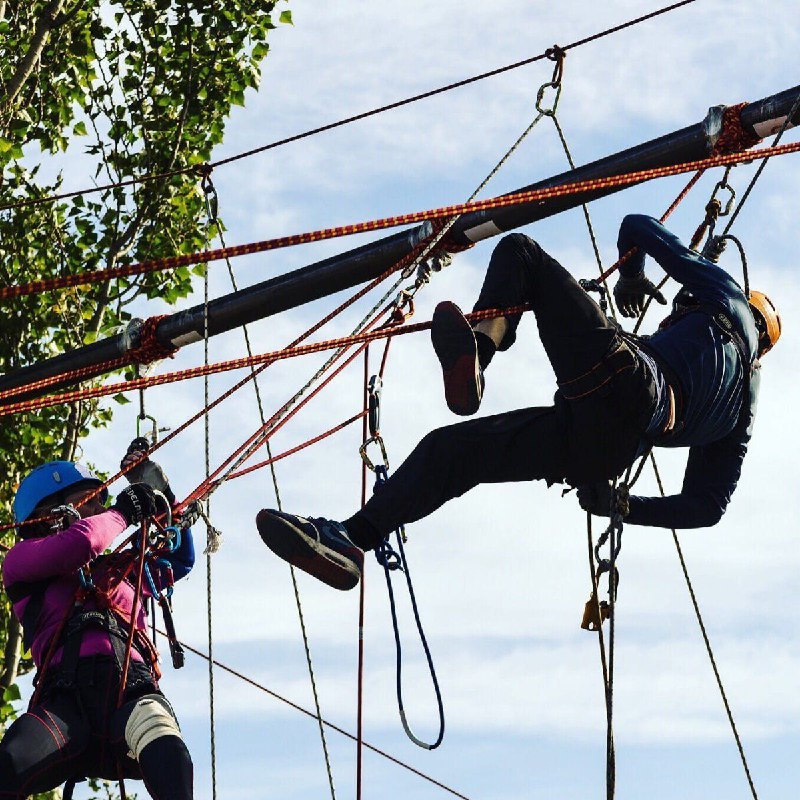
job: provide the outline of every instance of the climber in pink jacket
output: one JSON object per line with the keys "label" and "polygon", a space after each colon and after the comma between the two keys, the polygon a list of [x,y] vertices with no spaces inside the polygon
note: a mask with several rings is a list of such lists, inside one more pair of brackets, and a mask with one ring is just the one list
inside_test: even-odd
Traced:
{"label": "climber in pink jacket", "polygon": [[[173,542],[174,549],[158,559],[149,559],[140,599],[136,600],[137,575],[130,556],[105,552],[126,529],[157,513],[157,493],[173,504],[174,496],[158,465],[148,459],[127,475],[151,480],[130,484],[106,509],[107,491],[99,478],[81,464],[63,461],[47,462],[22,480],[13,504],[21,540],[7,553],[2,566],[3,583],[23,628],[24,649],[30,649],[37,670],[36,687],[29,709],[12,724],[0,744],[0,800],[20,800],[66,783],[65,798],[76,781],[88,777],[112,779],[123,777],[142,779],[154,800],[189,800],[192,796],[192,762],[171,706],[158,687],[157,653],[146,632],[146,598],[155,597],[168,616],[171,585],[190,571],[195,561],[191,530],[180,530]],[[124,688],[120,691],[132,615],[136,603],[134,632]],[[126,460],[143,455],[141,451],[128,452]]]}

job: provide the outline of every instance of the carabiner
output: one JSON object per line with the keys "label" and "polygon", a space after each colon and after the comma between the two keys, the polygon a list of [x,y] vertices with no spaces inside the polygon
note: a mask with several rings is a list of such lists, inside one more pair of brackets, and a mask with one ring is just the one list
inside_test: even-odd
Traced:
{"label": "carabiner", "polygon": [[[727,178],[724,178],[717,183],[712,194],[712,199],[716,199],[716,195],[718,191],[727,190],[729,193],[729,197],[723,209],[719,212],[718,216],[721,217],[727,216],[731,213],[736,196],[735,190],[727,183]],[[719,207],[722,207],[721,202]]]}
{"label": "carabiner", "polygon": [[377,467],[369,457],[367,453],[368,446],[373,443],[379,446],[382,459],[382,464],[378,465],[388,469],[389,465],[388,456],[385,444],[381,436],[378,435],[369,437],[359,448],[359,453],[364,463],[370,471],[377,472]]}
{"label": "carabiner", "polygon": [[[557,107],[560,97],[562,85],[560,81],[551,81],[541,85],[538,90],[537,94],[537,98],[535,106],[537,112],[545,116],[554,117],[556,113]],[[554,89],[555,93],[553,99],[552,104],[549,108],[543,107],[545,92],[550,88]]]}
{"label": "carabiner", "polygon": [[367,387],[368,401],[368,424],[370,436],[374,438],[380,434],[380,408],[382,388],[382,380],[380,376],[376,374],[369,379]]}

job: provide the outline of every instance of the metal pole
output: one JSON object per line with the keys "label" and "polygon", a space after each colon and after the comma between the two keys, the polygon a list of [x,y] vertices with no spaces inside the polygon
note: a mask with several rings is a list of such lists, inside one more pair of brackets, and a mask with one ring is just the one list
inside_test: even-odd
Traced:
{"label": "metal pole", "polygon": [[[405,256],[432,232],[431,223],[427,223],[387,237],[219,298],[208,303],[208,335],[213,336],[369,281]],[[723,106],[714,106],[702,122],[517,190],[524,191],[676,164],[708,156],[721,130]],[[615,187],[586,193],[540,201],[532,204],[475,212],[462,216],[450,231],[450,238],[460,245],[478,241],[534,222],[620,190]],[[103,363],[123,355],[132,344],[130,335],[121,334],[18,370],[0,377],[0,390],[15,388],[37,380],[78,369],[96,367],[93,376],[105,373]],[[799,86],[746,105],[741,113],[742,126],[763,138],[780,127],[800,94]],[[203,339],[205,306],[199,305],[166,317],[157,325],[156,334],[160,342],[183,346]],[[800,124],[800,115],[789,124]],[[68,385],[76,381],[65,381],[58,386]]]}

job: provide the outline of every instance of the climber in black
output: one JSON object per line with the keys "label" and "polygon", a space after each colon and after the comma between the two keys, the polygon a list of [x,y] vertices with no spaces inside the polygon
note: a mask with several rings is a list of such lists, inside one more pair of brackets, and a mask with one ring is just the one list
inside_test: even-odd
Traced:
{"label": "climber in black", "polygon": [[[666,498],[630,497],[626,523],[678,528],[709,527],[719,521],[736,487],[751,434],[759,383],[759,360],[780,336],[780,318],[768,297],[755,291],[747,298],[738,283],[719,267],[684,245],[655,219],[630,214],[622,223],[617,244],[621,255],[636,247],[636,253],[622,264],[614,293],[623,316],[637,316],[648,296],[664,305],[667,301],[643,271],[647,254],[681,285],[671,313],[652,337],[632,337],[613,324],[566,270],[529,237],[518,233],[505,237],[494,250],[475,310],[532,305],[542,342],[559,383],[553,406],[521,409],[441,428],[428,434],[363,508],[343,523],[264,509],[257,517],[258,530],[266,544],[281,557],[338,589],[356,586],[363,566],[363,551],[375,548],[400,524],[416,521],[478,484],[538,479],[577,486],[580,505],[595,514],[609,516],[612,481],[652,446],[691,448],[681,493]],[[496,352],[508,349],[515,342],[519,313],[470,324],[452,302],[438,305],[432,321],[432,342],[443,369],[446,403],[459,415],[475,414],[481,404],[485,371]]]}

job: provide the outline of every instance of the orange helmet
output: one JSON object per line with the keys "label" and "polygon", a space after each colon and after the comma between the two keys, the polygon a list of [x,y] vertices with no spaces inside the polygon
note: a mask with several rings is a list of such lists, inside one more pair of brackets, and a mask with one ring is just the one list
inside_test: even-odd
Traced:
{"label": "orange helmet", "polygon": [[781,333],[781,320],[774,304],[766,294],[755,290],[750,290],[748,298],[749,304],[755,320],[759,338],[758,342],[759,358],[773,347],[780,337]]}

